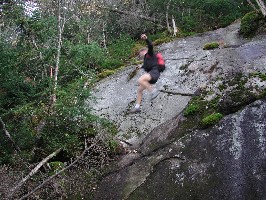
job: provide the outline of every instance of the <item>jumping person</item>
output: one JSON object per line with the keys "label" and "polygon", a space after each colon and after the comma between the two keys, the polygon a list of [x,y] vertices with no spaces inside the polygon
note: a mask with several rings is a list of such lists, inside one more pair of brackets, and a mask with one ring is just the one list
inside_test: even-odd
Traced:
{"label": "jumping person", "polygon": [[[161,72],[160,67],[158,63],[158,59],[154,51],[152,42],[149,40],[145,34],[141,34],[141,39],[146,41],[148,48],[147,48],[140,50],[139,55],[142,58],[144,58],[144,62],[141,68],[143,68],[145,72],[138,80],[137,99],[135,107],[129,112],[132,113],[138,113],[142,110],[140,110],[140,105],[142,100],[143,92],[146,89],[150,94],[150,99],[152,100],[156,98],[158,96],[159,92],[153,85],[156,83],[159,77]],[[163,68],[164,70],[164,65]]]}

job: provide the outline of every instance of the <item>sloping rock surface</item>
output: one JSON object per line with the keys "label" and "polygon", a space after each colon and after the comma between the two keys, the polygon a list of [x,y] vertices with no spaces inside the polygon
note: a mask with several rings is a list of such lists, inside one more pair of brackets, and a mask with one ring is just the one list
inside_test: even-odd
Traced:
{"label": "sloping rock surface", "polygon": [[[266,99],[256,101],[238,112],[226,116],[214,127],[203,130],[195,130],[179,136],[178,129],[178,124],[182,116],[182,112],[193,94],[201,87],[211,87],[216,80],[226,79],[231,76],[238,73],[248,74],[257,71],[266,73],[266,36],[262,35],[251,40],[246,40],[238,36],[239,22],[228,27],[164,44],[159,47],[166,60],[167,69],[162,75],[156,86],[161,92],[154,102],[149,102],[146,93],[142,107],[143,113],[131,116],[127,112],[135,103],[136,80],[141,75],[141,71],[131,80],[127,82],[128,74],[134,69],[133,65],[115,75],[104,80],[98,84],[94,94],[99,100],[91,105],[97,115],[111,119],[119,128],[119,138],[133,144],[133,148],[137,148],[137,152],[128,154],[122,157],[120,161],[115,164],[109,174],[100,183],[95,194],[95,200],[117,200],[121,199],[140,200],[164,200],[220,199],[233,200],[237,199],[264,200],[266,191]],[[205,43],[218,41],[225,47],[213,50],[202,50]],[[261,84],[259,81],[254,84]]]}
{"label": "sloping rock surface", "polygon": [[[133,148],[138,148],[143,139],[149,133],[156,127],[164,123],[178,115],[186,106],[191,97],[200,87],[204,87],[211,81],[218,77],[221,79],[236,73],[242,72],[247,74],[253,71],[265,71],[266,61],[266,37],[255,39],[250,41],[241,39],[238,35],[239,23],[235,23],[228,27],[220,29],[195,36],[182,39],[159,46],[159,49],[162,53],[166,61],[166,69],[162,74],[156,86],[161,92],[153,102],[150,102],[148,93],[144,93],[142,108],[142,113],[134,115],[127,114],[129,110],[134,107],[136,99],[137,80],[143,72],[139,71],[133,78],[128,81],[129,74],[134,70],[136,66],[130,66],[116,74],[108,78],[101,81],[94,90],[95,102],[90,102],[90,106],[94,111],[95,114],[111,120],[117,125],[119,131],[118,138],[133,144]],[[212,41],[220,42],[224,48],[212,50],[203,50],[203,46],[207,43]]]}

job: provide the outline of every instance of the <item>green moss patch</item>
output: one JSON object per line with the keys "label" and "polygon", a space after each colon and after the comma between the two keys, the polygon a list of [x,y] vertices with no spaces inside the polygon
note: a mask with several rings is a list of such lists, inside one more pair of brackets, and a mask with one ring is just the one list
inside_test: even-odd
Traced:
{"label": "green moss patch", "polygon": [[198,112],[200,108],[199,105],[195,104],[191,103],[193,104],[189,104],[185,110],[184,112],[184,116],[194,115],[194,114]]}
{"label": "green moss patch", "polygon": [[98,74],[98,76],[101,80],[102,79],[115,73],[117,71],[113,70],[103,70],[102,72]]}
{"label": "green moss patch", "polygon": [[223,115],[220,113],[216,113],[209,115],[206,117],[202,119],[201,123],[203,127],[209,127],[215,125],[217,123],[222,119]]}
{"label": "green moss patch", "polygon": [[205,44],[203,48],[203,50],[209,50],[219,48],[219,43],[217,42],[212,42]]}
{"label": "green moss patch", "polygon": [[262,81],[266,81],[266,73],[256,72],[251,74],[250,73],[251,77],[259,77]]}

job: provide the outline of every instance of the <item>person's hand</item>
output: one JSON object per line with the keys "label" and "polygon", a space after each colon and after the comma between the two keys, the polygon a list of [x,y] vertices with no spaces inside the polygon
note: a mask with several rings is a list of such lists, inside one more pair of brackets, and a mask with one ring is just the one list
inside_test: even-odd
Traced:
{"label": "person's hand", "polygon": [[146,40],[147,38],[146,34],[142,34],[141,37],[142,40]]}

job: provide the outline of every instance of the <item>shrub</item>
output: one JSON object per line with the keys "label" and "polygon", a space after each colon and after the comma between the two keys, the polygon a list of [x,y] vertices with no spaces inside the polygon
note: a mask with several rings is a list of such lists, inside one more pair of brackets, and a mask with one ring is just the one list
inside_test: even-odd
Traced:
{"label": "shrub", "polygon": [[219,43],[215,42],[210,42],[212,43],[208,43],[204,45],[203,50],[206,50],[215,49],[219,47]]}
{"label": "shrub", "polygon": [[164,38],[169,36],[169,33],[166,31],[162,32],[158,32],[154,34],[149,35],[149,39],[153,41],[158,40],[156,39]]}
{"label": "shrub", "polygon": [[112,152],[116,152],[119,147],[119,143],[115,140],[110,140],[108,143],[108,145]]}
{"label": "shrub", "polygon": [[97,43],[91,43],[93,44],[85,45],[80,45],[71,46],[71,48],[69,57],[71,57],[72,62],[77,66],[82,67],[80,66],[87,67],[93,69],[97,66],[101,65],[102,61],[104,57],[104,53],[103,51]]}
{"label": "shrub", "polygon": [[[99,134],[106,144],[107,147],[109,139],[112,139],[114,134],[116,134],[116,128],[105,120],[91,114],[86,101],[90,96],[89,88],[83,88],[87,80],[77,79],[65,86],[64,88],[58,87],[57,94],[57,100],[51,109],[44,102],[38,103],[25,104],[24,106],[18,106],[8,113],[2,116],[3,121],[7,123],[7,130],[11,133],[14,140],[21,150],[20,157],[30,162],[38,162],[40,158],[44,157],[59,148],[62,148],[62,152],[57,156],[57,161],[62,161],[67,160],[79,154],[84,145],[84,139],[94,138]],[[0,165],[5,163],[9,164],[14,162],[14,157],[13,148],[8,140],[4,136],[0,134]]]}
{"label": "shrub", "polygon": [[123,62],[121,60],[114,58],[108,58],[104,60],[101,66],[101,68],[105,69],[109,69],[109,70],[118,68],[123,65]]}
{"label": "shrub", "polygon": [[242,18],[241,23],[240,30],[240,34],[241,34],[245,37],[252,37],[255,33],[259,27],[259,22],[262,18],[262,16],[261,14],[254,11],[248,13]]}
{"label": "shrub", "polygon": [[201,26],[199,24],[196,19],[192,16],[184,16],[182,20],[182,30],[187,33],[195,32],[193,31],[196,29],[198,29],[196,28]]}
{"label": "shrub", "polygon": [[105,56],[105,57],[100,58],[102,59],[100,64],[102,69],[107,69],[111,70],[116,69],[120,67],[125,64],[125,63],[130,57],[134,56],[132,48],[134,47],[134,43],[133,39],[129,36],[125,35],[123,35],[118,39],[113,41],[107,48],[107,52]]}
{"label": "shrub", "polygon": [[48,164],[50,168],[51,171],[50,174],[51,175],[55,174],[61,170],[65,167],[64,163],[63,163],[59,161],[52,161],[54,162],[49,162]]}
{"label": "shrub", "polygon": [[163,37],[165,38],[160,38],[155,40],[153,43],[155,45],[163,44],[164,43],[171,42],[172,40],[172,38],[170,37]]}
{"label": "shrub", "polygon": [[126,35],[122,35],[119,39],[114,41],[113,43],[108,46],[109,55],[111,58],[115,58],[119,60],[124,61],[129,58],[132,54],[132,49],[134,45],[134,41],[130,36]]}
{"label": "shrub", "polygon": [[145,43],[143,42],[136,42],[133,48],[132,49],[132,56],[137,56],[139,52],[142,48],[146,47]]}
{"label": "shrub", "polygon": [[208,127],[214,125],[221,119],[222,119],[223,115],[219,113],[216,113],[212,114],[202,119],[201,123],[203,126],[204,127]]}

